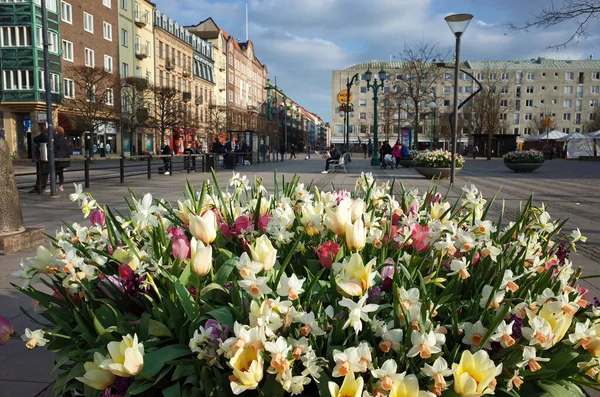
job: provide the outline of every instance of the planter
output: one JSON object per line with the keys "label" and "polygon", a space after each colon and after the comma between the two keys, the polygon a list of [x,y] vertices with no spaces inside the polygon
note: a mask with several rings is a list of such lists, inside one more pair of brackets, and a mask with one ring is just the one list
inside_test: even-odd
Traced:
{"label": "planter", "polygon": [[[424,167],[420,167],[416,166],[418,167],[414,167],[415,171],[416,171],[425,177],[429,179],[436,178],[441,179],[445,179],[450,178],[451,168],[444,168]],[[456,168],[455,171],[457,173],[462,169],[460,168]]]}
{"label": "planter", "polygon": [[401,158],[399,162],[399,164],[403,167],[407,168],[414,167],[414,163],[415,163],[414,159],[403,159]]}
{"label": "planter", "polygon": [[508,168],[514,172],[532,172],[536,170],[541,167],[544,163],[506,163],[505,161],[504,165]]}

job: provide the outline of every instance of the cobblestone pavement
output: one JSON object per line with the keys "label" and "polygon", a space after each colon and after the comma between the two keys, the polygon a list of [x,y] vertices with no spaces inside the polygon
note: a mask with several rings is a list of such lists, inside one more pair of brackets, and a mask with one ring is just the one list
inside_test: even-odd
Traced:
{"label": "cobblestone pavement", "polygon": [[[576,265],[583,266],[586,274],[600,274],[600,162],[587,162],[556,160],[548,161],[538,171],[528,174],[511,173],[499,160],[479,160],[467,160],[465,167],[459,172],[455,187],[448,192],[451,200],[458,198],[464,185],[472,183],[480,189],[486,198],[497,196],[491,210],[492,216],[498,216],[503,207],[506,221],[514,217],[519,206],[533,193],[536,205],[545,204],[553,217],[567,219],[566,231],[579,227],[583,235],[588,237],[588,243],[580,245],[577,253],[572,253],[571,258]],[[300,159],[281,163],[268,163],[239,168],[235,170],[250,177],[263,177],[268,190],[273,186],[273,169],[277,169],[278,174],[288,180],[297,172],[304,183],[312,183],[320,189],[340,188],[351,189],[361,171],[372,172],[377,179],[396,179],[395,191],[400,191],[400,182],[407,188],[427,189],[430,183],[411,169],[385,170],[370,166],[367,160],[357,157],[348,165],[348,172],[320,174],[325,162],[314,155],[310,161]],[[55,375],[51,373],[53,365],[53,355],[39,348],[28,352],[21,341],[12,340],[0,349],[0,397],[50,396],[51,384]],[[123,198],[127,193],[127,187],[137,194],[149,192],[155,196],[174,202],[180,197],[186,179],[197,185],[210,176],[203,173],[177,174],[170,176],[153,174],[150,180],[142,176],[127,178],[125,186],[118,184],[118,179],[94,182],[90,191],[99,202],[120,209],[125,209]],[[48,233],[53,234],[63,220],[69,223],[83,221],[78,208],[68,200],[68,194],[73,191],[73,186],[67,186],[60,198],[50,198],[45,195],[21,193],[21,201],[26,225],[45,227]],[[16,281],[9,275],[17,269],[20,259],[31,255],[31,251],[6,257],[0,256],[0,312],[9,319],[20,332],[32,324],[19,309],[20,305],[27,311],[32,306],[29,300],[15,293],[9,283]],[[584,280],[591,291],[591,296],[600,296],[600,279]],[[220,169],[217,174],[220,182],[225,183],[232,173]],[[449,181],[439,181],[440,191],[449,190]]]}

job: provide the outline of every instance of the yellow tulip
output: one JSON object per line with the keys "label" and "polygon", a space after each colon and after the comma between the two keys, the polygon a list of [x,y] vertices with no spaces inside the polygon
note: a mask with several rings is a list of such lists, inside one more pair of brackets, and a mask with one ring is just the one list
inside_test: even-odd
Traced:
{"label": "yellow tulip", "polygon": [[345,377],[341,387],[335,382],[329,382],[328,385],[331,397],[360,397],[363,391],[364,381],[360,375],[355,380],[353,372],[349,372]]}
{"label": "yellow tulip", "polygon": [[230,385],[234,394],[238,395],[247,390],[255,390],[263,377],[264,367],[264,360],[261,354],[261,350],[257,349],[253,346],[247,346],[237,350],[235,354],[230,360],[230,364],[233,369],[233,374],[230,378]]}
{"label": "yellow tulip", "polygon": [[144,348],[142,344],[137,342],[139,341],[136,333],[133,337],[129,335],[123,336],[122,342],[110,342],[107,347],[109,352],[110,358],[106,359],[99,364],[99,368],[107,370],[120,377],[129,377],[134,376],[140,373],[143,367],[144,361]]}
{"label": "yellow tulip", "polygon": [[201,241],[206,245],[210,244],[215,240],[217,233],[216,217],[212,210],[208,210],[201,216],[191,215],[190,213],[189,220],[189,226],[192,236]]}
{"label": "yellow tulip", "polygon": [[177,213],[180,219],[184,224],[189,225],[189,220],[190,216],[194,216],[190,210],[191,206],[192,206],[191,201],[188,199],[183,202],[182,202],[178,200],[177,205],[178,203],[178,208]]}
{"label": "yellow tulip", "polygon": [[417,379],[415,375],[410,375],[402,377],[394,382],[392,388],[388,397],[415,397],[419,395],[419,384]]}
{"label": "yellow tulip", "polygon": [[250,248],[252,259],[256,262],[262,263],[265,271],[267,271],[272,269],[276,261],[277,254],[277,250],[273,246],[271,242],[266,235],[261,235],[257,240],[256,238],[254,245]]}
{"label": "yellow tulip", "polygon": [[567,314],[562,311],[558,312],[554,312],[550,309],[549,305],[544,305],[538,313],[538,316],[542,318],[548,322],[552,328],[553,339],[546,349],[548,349],[563,339],[569,328],[571,324],[573,316]]}
{"label": "yellow tulip", "polygon": [[479,396],[485,394],[494,394],[496,382],[495,378],[497,374],[501,369],[501,364],[497,367],[489,357],[487,351],[481,350],[474,354],[468,350],[464,350],[459,364],[453,364],[454,378],[454,391],[462,396]]}
{"label": "yellow tulip", "polygon": [[111,371],[100,368],[99,365],[107,359],[100,353],[96,352],[94,355],[94,362],[85,362],[84,367],[86,371],[83,377],[76,377],[77,380],[93,388],[94,389],[103,391],[113,383],[116,376]]}
{"label": "yellow tulip", "polygon": [[326,210],[326,214],[324,218],[324,224],[332,231],[339,236],[344,236],[346,231],[346,224],[350,222],[351,218],[350,213],[350,200],[344,198],[340,203],[335,211],[329,208]]}
{"label": "yellow tulip", "polygon": [[362,296],[368,289],[372,281],[374,275],[371,271],[375,264],[375,258],[370,261],[365,265],[360,255],[356,253],[353,253],[350,258],[349,262],[341,265],[344,266],[336,277],[337,285],[341,289],[342,293],[348,296]]}
{"label": "yellow tulip", "polygon": [[204,276],[210,272],[212,265],[212,247],[209,245],[205,246],[202,241],[197,240],[194,236],[190,242],[191,252],[191,263],[192,269],[196,274],[200,276]]}
{"label": "yellow tulip", "polygon": [[357,199],[352,203],[350,211],[351,211],[351,222],[355,222],[359,219],[361,219],[363,214],[365,211],[366,207],[365,203],[361,198]]}
{"label": "yellow tulip", "polygon": [[348,223],[346,225],[346,241],[348,248],[352,251],[360,251],[365,246],[366,242],[366,231],[362,219],[358,219],[354,224]]}

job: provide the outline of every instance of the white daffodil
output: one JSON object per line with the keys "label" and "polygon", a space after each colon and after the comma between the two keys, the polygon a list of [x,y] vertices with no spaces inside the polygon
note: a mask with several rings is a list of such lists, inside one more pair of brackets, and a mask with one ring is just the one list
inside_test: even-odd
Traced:
{"label": "white daffodil", "polygon": [[372,371],[371,374],[374,378],[379,379],[381,382],[382,388],[387,391],[391,390],[394,382],[402,378],[400,374],[397,373],[397,362],[393,359],[389,359],[384,362],[380,368]]}
{"label": "white daffodil", "polygon": [[593,338],[599,336],[596,332],[596,327],[592,327],[593,325],[589,319],[584,322],[577,322],[573,333],[569,335],[569,339],[570,343],[574,344],[576,348],[581,346],[585,349],[589,348]]}
{"label": "white daffodil", "polygon": [[153,204],[153,198],[151,194],[147,193],[142,200],[134,200],[135,209],[132,215],[132,220],[135,226],[140,229],[145,229],[150,226],[154,228],[158,226],[158,218],[155,214],[159,211],[159,207]]}
{"label": "white daffodil", "polygon": [[70,201],[75,202],[76,200],[79,204],[80,203],[87,199],[87,194],[83,192],[83,188],[82,184],[75,184],[74,182],[73,186],[74,185],[75,192],[69,195]]}
{"label": "white daffodil", "polygon": [[482,257],[485,258],[490,257],[492,261],[493,262],[497,262],[497,256],[501,254],[502,252],[503,251],[499,248],[493,245],[492,241],[487,241],[480,251]]}
{"label": "white daffodil", "polygon": [[459,260],[452,260],[450,267],[451,272],[448,273],[448,276],[459,274],[463,280],[469,278],[470,274],[467,269],[468,269],[469,263],[467,262],[465,257],[464,256]]}
{"label": "white daffodil", "polygon": [[485,285],[482,291],[482,297],[480,300],[480,307],[485,309],[487,304],[489,308],[498,309],[503,300],[505,296],[505,291],[503,290],[494,291],[493,287],[489,285]]}
{"label": "white daffodil", "polygon": [[524,382],[523,377],[519,375],[519,370],[515,370],[512,377],[507,381],[507,390],[511,390],[514,388],[520,389],[521,386]]}
{"label": "white daffodil", "polygon": [[445,236],[444,240],[439,241],[434,244],[434,248],[438,251],[441,251],[446,253],[451,256],[455,255],[456,250],[455,243],[451,235],[447,233]]}
{"label": "white daffodil", "polygon": [[556,296],[556,301],[548,303],[550,310],[554,312],[562,312],[570,316],[574,316],[580,308],[576,301],[571,299],[568,293],[566,292]]}
{"label": "white daffodil", "polygon": [[453,370],[448,367],[448,363],[446,361],[443,357],[439,357],[434,361],[433,365],[425,364],[423,368],[421,368],[421,372],[434,380],[434,395],[441,395],[441,392],[446,389],[447,385],[445,378],[450,376],[453,374]]}
{"label": "white daffodil", "polygon": [[257,299],[264,294],[268,294],[272,292],[271,288],[267,285],[268,277],[260,276],[262,277],[249,277],[245,279],[238,281],[238,285],[242,288],[254,298]]}
{"label": "white daffodil", "polygon": [[357,347],[351,347],[344,350],[343,352],[338,350],[333,350],[333,359],[336,364],[332,371],[332,377],[343,377],[350,373],[366,372],[367,366],[361,363],[361,357]]}
{"label": "white daffodil", "polygon": [[345,323],[343,327],[345,329],[352,326],[357,334],[362,330],[363,326],[361,321],[370,322],[370,317],[369,319],[368,313],[376,311],[379,307],[378,305],[374,304],[370,304],[364,305],[368,297],[367,293],[360,298],[358,302],[355,302],[350,299],[344,297],[339,303],[340,306],[348,308],[348,319]]}
{"label": "white daffodil", "polygon": [[287,342],[285,338],[280,335],[275,342],[271,341],[265,343],[265,350],[271,354],[271,359],[270,366],[267,372],[274,374],[282,374],[288,370],[290,366],[290,363],[287,358],[288,354],[291,350],[291,346]]}
{"label": "white daffodil", "polygon": [[511,347],[515,344],[515,340],[512,337],[513,328],[515,321],[513,321],[508,324],[503,320],[497,328],[495,333],[489,339],[495,342],[500,342],[501,346],[505,348]]}
{"label": "white daffodil", "polygon": [[401,328],[393,329],[394,322],[390,321],[389,323],[381,327],[381,336],[381,340],[379,347],[385,354],[391,350],[398,352],[402,346],[403,338],[403,331]]}
{"label": "white daffodil", "polygon": [[486,221],[480,220],[476,220],[472,230],[477,236],[488,238],[489,234],[494,232],[497,230],[494,226],[491,221],[485,220]]}
{"label": "white daffodil", "polygon": [[411,336],[411,342],[413,346],[410,349],[407,354],[408,357],[414,357],[418,355],[423,359],[426,359],[437,353],[441,352],[441,348],[438,345],[438,339],[435,332],[433,330],[425,333],[413,330]]}
{"label": "white daffodil", "polygon": [[302,372],[302,376],[310,376],[318,382],[318,380],[321,376],[321,372],[323,371],[323,366],[328,365],[328,361],[322,358],[316,356],[313,350],[309,350],[306,354],[302,355],[301,360],[305,368]]}
{"label": "white daffodil", "polygon": [[522,368],[529,367],[530,372],[535,372],[541,369],[541,365],[537,362],[546,362],[550,361],[550,358],[537,357],[537,352],[535,347],[528,346],[524,348],[523,355],[523,361],[516,364],[518,368]]}
{"label": "white daffodil", "polygon": [[[472,349],[476,349],[480,346],[484,336],[487,333],[488,329],[484,327],[480,320],[473,324],[469,322],[464,323],[462,327],[464,331],[464,336],[462,340],[462,344],[470,345]],[[489,348],[489,342],[483,347],[485,348]]]}
{"label": "white daffodil", "polygon": [[280,280],[277,290],[277,294],[281,296],[287,296],[291,300],[295,300],[305,291],[302,287],[306,279],[298,279],[297,274],[292,274],[291,278],[283,275]]}
{"label": "white daffodil", "polygon": [[529,327],[522,327],[522,334],[526,339],[530,341],[529,345],[539,345],[543,348],[550,347],[552,343],[553,336],[552,331],[552,326],[544,319],[539,316],[535,316],[532,320],[530,318]]}
{"label": "white daffodil", "polygon": [[303,336],[308,337],[308,335],[319,336],[324,335],[325,331],[319,326],[315,318],[314,312],[309,313],[304,313],[299,322],[305,325],[303,325],[300,330]]}
{"label": "white daffodil", "polygon": [[523,276],[524,275],[519,275],[515,276],[513,272],[509,269],[507,269],[504,273],[500,287],[500,290],[515,292],[519,289],[519,286],[514,282],[517,280]]}
{"label": "white daffodil", "polygon": [[578,227],[576,230],[573,230],[569,237],[571,238],[571,243],[573,243],[573,244],[580,241],[580,242],[584,243],[587,241],[587,237],[583,236],[580,231]]}
{"label": "white daffodil", "polygon": [[474,248],[476,244],[472,235],[469,233],[460,230],[459,229],[457,238],[455,244],[458,250],[461,252],[466,253],[464,252],[469,252]]}
{"label": "white daffodil", "polygon": [[26,347],[31,350],[37,346],[44,347],[49,340],[44,338],[45,332],[40,329],[32,331],[28,328],[25,329],[25,334],[21,335],[22,340],[26,342]]}
{"label": "white daffodil", "polygon": [[249,181],[246,176],[247,175],[240,176],[240,174],[234,172],[232,177],[229,182],[229,185],[234,187],[237,191],[237,189],[243,190],[245,191],[250,189],[249,182]]}
{"label": "white daffodil", "polygon": [[236,263],[236,267],[240,273],[243,278],[255,278],[257,274],[263,270],[263,266],[262,263],[256,262],[251,260],[248,254],[245,251],[240,257],[238,262]]}
{"label": "white daffodil", "polygon": [[301,395],[304,390],[304,386],[309,384],[312,381],[308,377],[303,375],[297,376],[293,376],[291,369],[289,369],[282,374],[282,378],[280,382],[283,389],[292,395]]}

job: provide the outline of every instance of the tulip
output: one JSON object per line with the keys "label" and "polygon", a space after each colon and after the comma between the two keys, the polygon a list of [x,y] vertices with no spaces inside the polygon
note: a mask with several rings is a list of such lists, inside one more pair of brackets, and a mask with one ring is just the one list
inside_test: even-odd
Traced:
{"label": "tulip", "polygon": [[420,393],[419,388],[419,383],[415,375],[407,375],[395,381],[390,392],[389,397],[415,397],[425,394]]}
{"label": "tulip", "polygon": [[257,349],[253,346],[246,346],[237,350],[234,356],[231,358],[229,363],[233,370],[233,374],[230,378],[230,385],[234,394],[238,395],[248,390],[253,390],[257,388],[260,381],[262,380],[264,371],[264,360],[261,354],[261,350]]}
{"label": "tulip", "polygon": [[470,396],[488,394],[494,394],[496,374],[501,371],[502,365],[496,367],[493,361],[489,358],[488,354],[485,350],[481,350],[473,355],[469,350],[465,350],[462,354],[461,359],[459,364],[453,364],[454,380],[454,391],[461,396]]}
{"label": "tulip", "polygon": [[193,215],[190,210],[191,205],[192,207],[191,201],[188,199],[183,202],[182,202],[178,200],[177,205],[178,203],[178,210],[176,211],[180,219],[185,225],[189,225],[189,220],[190,216],[194,216]]}
{"label": "tulip", "polygon": [[429,243],[428,238],[429,226],[422,226],[418,224],[413,224],[410,228],[411,232],[412,244],[413,248],[418,252],[423,252],[429,250]]}
{"label": "tulip", "polygon": [[276,261],[277,251],[273,246],[271,242],[266,235],[261,235],[257,240],[256,238],[254,245],[250,249],[251,256],[253,261],[257,262],[262,263],[265,271],[271,270],[274,266]]}
{"label": "tulip", "polygon": [[314,248],[315,251],[323,267],[327,269],[331,269],[333,263],[340,249],[340,245],[332,241],[327,241],[321,245],[318,249]]}
{"label": "tulip", "polygon": [[213,211],[206,211],[202,216],[190,215],[189,218],[189,225],[192,236],[198,240],[202,241],[205,245],[209,245],[215,240],[217,232],[216,231],[217,224],[215,215]]}
{"label": "tulip", "polygon": [[261,231],[266,232],[266,229],[272,217],[272,215],[270,214],[261,214],[260,216],[259,214],[258,227],[259,227]]}
{"label": "tulip", "polygon": [[350,222],[351,219],[350,214],[350,209],[351,203],[349,199],[343,199],[335,211],[328,208],[326,211],[327,213],[324,218],[324,222],[325,226],[339,236],[344,236],[346,229],[346,224]]}
{"label": "tulip", "polygon": [[238,216],[232,225],[233,233],[237,236],[250,233],[254,230],[254,223],[251,216]]}
{"label": "tulip", "polygon": [[105,214],[99,209],[94,209],[91,213],[90,217],[90,221],[92,225],[98,225],[104,228],[105,224]]}
{"label": "tulip", "polygon": [[7,319],[4,316],[0,315],[0,346],[4,345],[10,338],[13,333],[14,335],[14,329]]}
{"label": "tulip", "polygon": [[336,276],[336,282],[343,295],[350,296],[362,296],[368,289],[372,283],[374,275],[371,270],[375,265],[376,260],[374,258],[365,265],[360,255],[356,253],[353,253],[348,263],[344,262],[345,266],[345,271],[338,273],[342,277],[338,282],[338,276]]}
{"label": "tulip", "polygon": [[350,251],[354,251],[358,252],[365,246],[366,242],[366,231],[362,219],[358,219],[354,224],[348,223],[346,225],[346,233],[345,231],[346,241],[347,245]]}
{"label": "tulip", "polygon": [[361,219],[366,207],[365,202],[361,199],[359,198],[354,201],[351,206],[350,213],[351,211],[351,222],[355,222],[359,219]]}
{"label": "tulip", "polygon": [[99,368],[110,371],[114,375],[122,377],[129,377],[134,376],[140,373],[144,364],[144,345],[138,342],[137,333],[133,336],[129,335],[123,336],[122,342],[110,342],[107,346],[110,357],[102,361],[98,366]]}
{"label": "tulip", "polygon": [[86,372],[83,377],[76,377],[77,380],[97,390],[103,391],[108,387],[112,385],[116,377],[111,371],[100,368],[99,365],[107,359],[102,354],[94,352],[94,362],[87,362],[83,365]]}
{"label": "tulip", "polygon": [[552,333],[553,337],[551,342],[546,349],[548,349],[563,339],[570,327],[572,322],[573,316],[566,313],[562,311],[557,312],[553,312],[548,304],[543,306],[538,313],[538,316],[545,320],[549,323],[552,328]]}
{"label": "tulip", "polygon": [[212,265],[212,249],[211,245],[205,246],[202,241],[195,240],[197,238],[192,238],[191,243],[191,261],[192,269],[196,274],[200,276],[204,276],[210,272]]}
{"label": "tulip", "polygon": [[353,372],[349,372],[345,377],[341,387],[335,382],[329,382],[328,385],[331,397],[360,397],[363,392],[364,381],[361,375],[355,378]]}
{"label": "tulip", "polygon": [[177,238],[173,240],[172,249],[172,253],[173,257],[178,259],[181,261],[187,259],[190,252],[190,243],[187,237],[183,237],[181,238]]}

